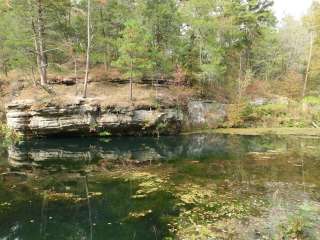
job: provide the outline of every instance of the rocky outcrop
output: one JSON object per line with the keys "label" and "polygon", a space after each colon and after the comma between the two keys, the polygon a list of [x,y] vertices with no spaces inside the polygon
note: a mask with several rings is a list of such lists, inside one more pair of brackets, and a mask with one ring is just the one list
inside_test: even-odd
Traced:
{"label": "rocky outcrop", "polygon": [[215,128],[222,127],[224,122],[225,122],[227,116],[226,105],[213,101],[193,100],[188,103],[188,115],[187,113],[188,118],[186,122],[189,127],[194,128]]}
{"label": "rocky outcrop", "polygon": [[79,99],[73,103],[61,106],[58,104],[48,103],[37,106],[35,102],[27,100],[16,101],[11,103],[6,106],[6,111],[7,125],[12,129],[20,133],[25,136],[76,135],[82,135],[86,136],[91,135],[147,135],[170,134],[176,134],[181,130],[182,120],[182,113],[174,108],[157,108],[150,106],[129,106],[125,107],[113,106],[104,106],[93,99]]}
{"label": "rocky outcrop", "polygon": [[12,102],[6,106],[6,111],[7,125],[12,129],[20,133],[25,136],[68,136],[72,135],[77,136],[103,136],[110,135],[114,136],[135,135],[171,135],[179,133],[184,125],[185,129],[206,128],[215,128],[222,127],[227,115],[226,109],[226,105],[213,101],[191,100],[185,108],[184,112],[173,105],[164,107],[157,107],[148,105],[138,106],[112,106],[106,105],[97,99],[77,99],[73,103],[67,104],[54,104],[52,100],[45,103],[39,104],[31,100],[23,100]]}

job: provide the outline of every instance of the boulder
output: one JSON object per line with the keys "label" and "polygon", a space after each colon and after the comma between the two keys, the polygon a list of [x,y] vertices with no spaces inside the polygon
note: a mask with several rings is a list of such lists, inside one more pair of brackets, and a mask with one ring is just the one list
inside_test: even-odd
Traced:
{"label": "boulder", "polygon": [[200,128],[207,127],[211,128],[215,128],[222,127],[224,122],[225,122],[227,116],[226,105],[213,101],[193,100],[188,103],[188,113],[187,115],[188,119],[187,121],[190,127],[195,128],[193,127]]}

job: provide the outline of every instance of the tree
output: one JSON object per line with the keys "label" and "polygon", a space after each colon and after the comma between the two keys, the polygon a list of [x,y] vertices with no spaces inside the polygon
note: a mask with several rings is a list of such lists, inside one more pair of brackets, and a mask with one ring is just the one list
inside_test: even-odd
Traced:
{"label": "tree", "polygon": [[[68,37],[70,24],[67,20],[70,15],[71,4],[71,0],[60,0],[56,1],[50,0],[29,0],[25,1],[11,0],[9,6],[1,7],[0,8],[4,9],[5,14],[1,16],[1,20],[5,20],[10,27],[11,28],[8,35],[6,35],[7,42],[6,49],[11,52],[10,57],[10,67],[17,68],[25,67],[33,69],[34,62],[36,63],[40,78],[40,83],[43,85],[47,84],[47,74],[50,60],[53,65],[58,58],[59,54],[63,53],[65,49],[61,42]],[[63,57],[59,59],[67,59]]]}
{"label": "tree", "polygon": [[[193,54],[193,58],[198,57],[198,68],[193,66],[194,70],[199,69],[197,80],[203,85],[204,93],[208,94],[208,85],[219,88],[226,88],[237,89],[239,95],[241,82],[248,73],[252,73],[252,67],[254,42],[263,37],[263,29],[273,25],[275,21],[271,10],[272,1],[266,0],[234,1],[217,1],[203,0],[201,1],[191,0],[182,3],[180,9],[182,15],[185,23],[183,38],[192,41],[193,53],[198,52],[198,54]],[[234,79],[238,79],[236,87],[234,85]],[[234,95],[232,89],[229,95]]]}
{"label": "tree", "polygon": [[130,19],[125,23],[125,27],[122,33],[122,38],[119,44],[119,52],[120,56],[115,65],[119,66],[124,73],[126,77],[129,77],[130,81],[130,100],[133,101],[133,81],[134,79],[143,77],[145,74],[149,73],[152,68],[150,45],[150,36],[146,30],[141,24],[141,23],[134,19]]}
{"label": "tree", "polygon": [[[211,83],[220,80],[225,70],[225,64],[223,63],[224,55],[224,51],[219,41],[218,35],[219,33],[218,28],[219,24],[217,15],[213,14],[217,9],[217,3],[209,0],[199,1],[192,0],[183,4],[180,11],[182,12],[184,21],[186,22],[185,28],[184,39],[190,40],[193,49],[189,49],[189,53],[193,53],[193,63],[187,71],[192,72],[197,72],[197,78],[202,86],[203,91],[206,87],[207,83]],[[198,67],[194,67],[196,63]],[[191,66],[194,69],[190,69]]]}
{"label": "tree", "polygon": [[[303,20],[303,26],[305,29],[307,39],[306,41],[307,47],[305,51],[308,57],[307,56],[306,70],[304,78],[304,84],[302,94],[303,98],[307,94],[319,94],[320,87],[319,89],[320,63],[319,59],[320,55],[320,3],[314,0],[313,4],[308,13]],[[309,45],[307,42],[309,40]],[[309,90],[313,89],[313,91]]]}
{"label": "tree", "polygon": [[129,19],[133,18],[133,11],[130,10],[134,8],[132,1],[128,0],[109,0],[107,1],[99,1],[95,4],[96,8],[93,11],[92,22],[95,27],[94,36],[94,40],[92,48],[92,62],[95,63],[104,65],[104,70],[107,72],[111,66],[112,61],[117,60],[118,56],[118,41],[121,37],[121,33],[125,26],[125,22]]}
{"label": "tree", "polygon": [[84,86],[83,97],[86,98],[87,96],[87,89],[89,73],[90,61],[91,40],[91,17],[90,19],[91,13],[91,0],[87,0],[87,43],[86,60],[86,64],[85,75]]}
{"label": "tree", "polygon": [[176,47],[179,43],[180,29],[181,25],[180,18],[178,12],[178,8],[177,1],[173,0],[139,0],[137,6],[138,16],[141,16],[141,22],[146,30],[150,35],[150,39],[152,50],[152,62],[155,62],[153,72],[155,73],[157,80],[160,76],[160,78],[164,78],[169,75],[173,72],[176,59]]}
{"label": "tree", "polygon": [[1,30],[0,39],[0,59],[2,71],[6,74],[13,69],[21,69],[25,71],[29,68],[33,67],[35,63],[34,41],[33,41],[31,28],[30,21],[28,22],[25,21],[24,17],[17,17],[21,12],[21,8],[14,3],[15,2],[10,2],[10,5],[2,3],[4,5],[0,5],[0,32]]}
{"label": "tree", "polygon": [[302,94],[303,99],[304,98],[306,94],[306,92],[308,81],[311,65],[313,51],[314,41],[314,37],[312,32],[311,31],[310,37],[310,41],[309,54],[307,66],[304,82]]}
{"label": "tree", "polygon": [[35,5],[36,9],[35,20],[32,16],[32,26],[35,37],[34,36],[35,46],[35,50],[37,57],[37,61],[40,77],[40,81],[41,85],[46,85],[47,83],[47,66],[48,68],[47,55],[45,41],[44,37],[45,33],[45,24],[44,19],[45,9],[44,5],[43,0],[36,0]]}
{"label": "tree", "polygon": [[[273,0],[221,0],[217,1],[207,0],[190,0],[186,1],[166,0],[101,0],[97,1],[87,0],[11,0],[0,2],[0,69],[5,75],[13,69],[22,69],[28,71],[38,68],[40,83],[47,84],[47,72],[70,74],[74,74],[77,80],[82,71],[78,69],[85,64],[84,83],[82,91],[83,97],[87,97],[87,91],[90,72],[90,68],[97,67],[104,68],[107,75],[113,67],[123,72],[125,77],[130,78],[130,95],[132,95],[132,86],[134,81],[143,78],[151,79],[153,83],[159,80],[170,79],[177,75],[200,87],[202,96],[216,98],[221,95],[225,101],[232,101],[247,97],[247,87],[262,81],[284,87],[291,84],[286,82],[290,78],[299,81],[301,91],[306,94],[310,94],[312,89],[318,88],[320,63],[318,59],[320,54],[319,33],[319,4],[314,4],[303,24],[287,16],[277,28],[275,24],[275,18],[272,12]],[[313,42],[309,39],[313,31]],[[292,96],[297,94],[287,94]]]}
{"label": "tree", "polygon": [[254,74],[257,79],[266,81],[267,82],[276,80],[280,79],[285,70],[283,66],[284,56],[285,56],[283,50],[280,40],[278,30],[273,28],[265,28],[262,33],[263,36],[255,41],[253,45],[252,54],[252,70]]}

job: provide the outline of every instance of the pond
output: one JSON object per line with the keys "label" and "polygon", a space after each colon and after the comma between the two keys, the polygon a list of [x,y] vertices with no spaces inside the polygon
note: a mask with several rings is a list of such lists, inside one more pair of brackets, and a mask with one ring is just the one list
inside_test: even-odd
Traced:
{"label": "pond", "polygon": [[40,139],[26,142],[0,149],[0,239],[128,239],[133,240],[168,239],[320,239],[320,138],[313,137],[268,135],[262,136],[243,136],[203,133],[180,136],[155,138],[143,137],[132,137],[93,139],[88,138],[58,139]]}

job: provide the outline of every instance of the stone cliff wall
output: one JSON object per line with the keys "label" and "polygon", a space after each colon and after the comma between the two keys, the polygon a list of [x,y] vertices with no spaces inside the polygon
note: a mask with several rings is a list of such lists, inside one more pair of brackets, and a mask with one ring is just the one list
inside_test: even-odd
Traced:
{"label": "stone cliff wall", "polygon": [[11,128],[25,136],[73,135],[146,135],[169,134],[175,134],[180,132],[182,124],[182,116],[181,112],[173,108],[157,109],[151,106],[109,107],[104,107],[92,101],[79,99],[78,101],[69,105],[60,106],[56,104],[49,103],[41,107],[36,107],[35,103],[27,100],[12,102],[6,106],[6,111],[7,125]]}
{"label": "stone cliff wall", "polygon": [[6,107],[6,113],[7,125],[12,129],[25,136],[55,136],[59,135],[68,136],[93,136],[110,135],[114,136],[135,135],[171,135],[180,133],[183,127],[187,130],[201,128],[215,128],[222,127],[226,117],[225,105],[212,101],[191,100],[187,105],[184,112],[177,107],[173,106],[160,107],[148,106],[105,106],[100,102],[94,99],[79,99],[74,102],[66,105],[61,105],[52,103],[38,104],[31,100],[22,100],[9,103]]}
{"label": "stone cliff wall", "polygon": [[226,120],[227,116],[226,105],[213,101],[193,100],[188,102],[187,111],[185,122],[187,128],[195,129],[200,128],[216,128],[223,127],[223,125]]}
{"label": "stone cliff wall", "polygon": [[54,135],[96,136],[153,135],[172,135],[180,133],[182,131],[191,131],[196,129],[221,128],[226,126],[237,127],[319,127],[319,105],[307,104],[302,105],[298,102],[289,103],[288,99],[283,98],[267,99],[259,98],[248,103],[248,107],[244,108],[245,112],[240,112],[239,117],[241,121],[234,121],[228,122],[228,110],[230,114],[230,105],[218,103],[214,101],[196,100],[190,100],[183,106],[174,105],[177,103],[164,104],[160,107],[154,106],[150,103],[146,105],[127,105],[123,106],[119,105],[112,106],[98,99],[77,99],[72,103],[63,105],[54,104],[52,100],[41,104],[37,103],[33,100],[23,100],[12,102],[6,106],[6,115],[8,127],[26,136],[47,136]]}

